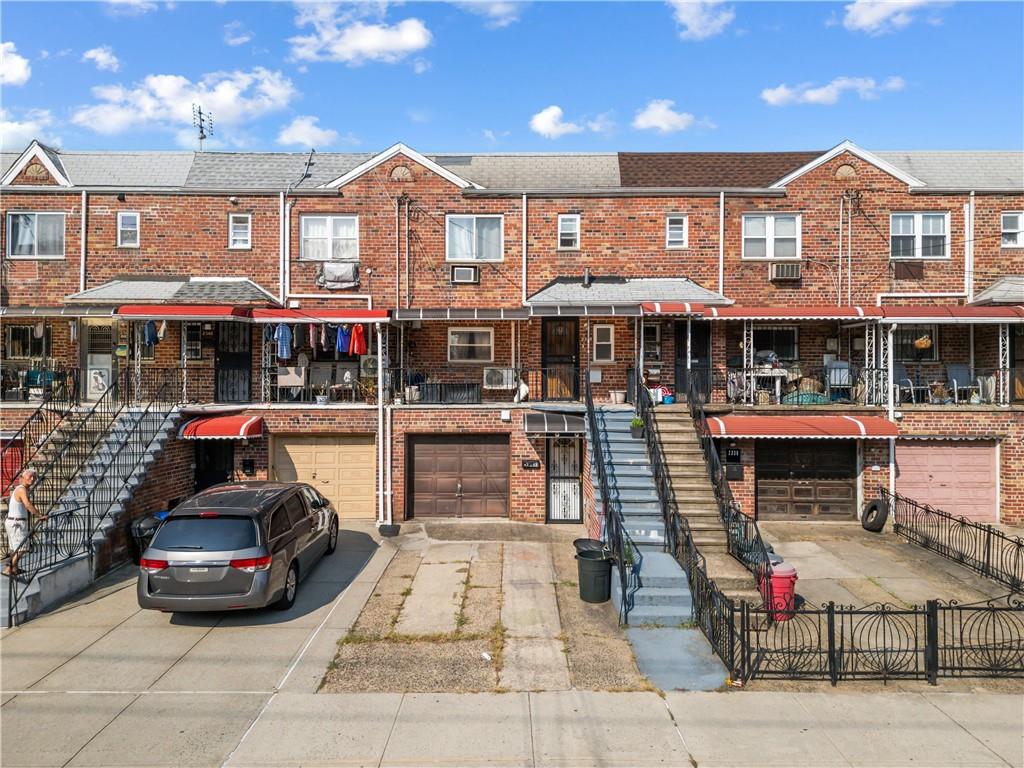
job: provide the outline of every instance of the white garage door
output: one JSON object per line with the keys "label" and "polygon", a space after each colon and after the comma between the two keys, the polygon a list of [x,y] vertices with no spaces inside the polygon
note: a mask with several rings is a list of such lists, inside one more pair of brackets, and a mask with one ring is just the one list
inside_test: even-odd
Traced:
{"label": "white garage door", "polygon": [[287,482],[306,482],[318,489],[333,505],[342,519],[376,518],[376,451],[374,435],[312,436],[275,436],[271,477],[276,480]]}
{"label": "white garage door", "polygon": [[896,453],[897,474],[896,488],[899,493],[952,514],[979,521],[995,522],[997,501],[996,448],[992,441],[898,441]]}

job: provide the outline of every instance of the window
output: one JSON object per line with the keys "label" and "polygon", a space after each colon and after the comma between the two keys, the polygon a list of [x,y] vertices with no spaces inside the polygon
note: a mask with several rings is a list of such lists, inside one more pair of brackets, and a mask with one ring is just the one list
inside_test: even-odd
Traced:
{"label": "window", "polygon": [[247,249],[251,248],[251,214],[229,214],[229,249]]}
{"label": "window", "polygon": [[134,323],[136,342],[136,347],[139,351],[139,359],[143,361],[153,361],[155,358],[155,345],[147,345],[145,342],[145,323],[141,322]]}
{"label": "window", "polygon": [[314,261],[359,261],[359,251],[358,216],[302,216],[301,221],[301,246],[300,259]]}
{"label": "window", "polygon": [[7,219],[7,253],[10,258],[63,258],[65,254],[65,213],[9,213]]}
{"label": "window", "polygon": [[139,247],[139,214],[135,212],[119,212],[117,215],[117,246],[135,248]]}
{"label": "window", "polygon": [[781,360],[799,360],[798,347],[798,333],[797,328],[790,326],[765,326],[753,328],[753,340],[755,353],[766,351],[773,351]]}
{"label": "window", "polygon": [[297,525],[305,520],[306,512],[303,503],[299,495],[295,495],[284,501],[284,507],[287,512],[289,520],[293,526]]}
{"label": "window", "polygon": [[199,322],[184,322],[182,330],[182,351],[186,360],[197,360],[202,358],[202,347],[201,340],[202,324]]}
{"label": "window", "polygon": [[466,215],[447,215],[446,220],[447,235],[446,240],[446,260],[451,261],[503,261],[503,217],[499,215],[476,216]]}
{"label": "window", "polygon": [[[893,353],[897,361],[938,361],[938,328],[934,325],[901,325],[896,328],[893,335]],[[926,337],[932,342],[930,347],[921,350],[915,345],[916,341]]]}
{"label": "window", "polygon": [[671,214],[666,217],[666,248],[688,248],[688,219],[687,215]]}
{"label": "window", "polygon": [[1014,212],[1004,212],[1001,217],[1001,246],[1005,248],[1015,248],[1024,247],[1024,211],[1018,211]]}
{"label": "window", "polygon": [[272,540],[275,539],[291,530],[292,525],[290,521],[283,505],[274,510],[271,520],[268,539]]}
{"label": "window", "polygon": [[448,330],[448,362],[484,363],[493,361],[493,330],[489,328],[462,328]]}
{"label": "window", "polygon": [[209,551],[220,552],[247,549],[258,545],[257,532],[253,519],[246,517],[172,517],[160,526],[152,545],[167,550]]}
{"label": "window", "polygon": [[580,216],[576,214],[563,214],[558,216],[558,248],[561,250],[575,250],[579,248],[580,240]]}
{"label": "window", "polygon": [[796,214],[750,214],[743,216],[743,245],[742,258],[759,258],[798,259],[801,255],[801,225],[800,216]]}
{"label": "window", "polygon": [[593,329],[593,362],[598,363],[607,363],[614,362],[614,326],[610,325],[595,325]]}
{"label": "window", "polygon": [[50,348],[50,326],[43,324],[43,334],[37,337],[34,326],[26,325],[7,326],[6,331],[6,349],[5,358],[10,359],[38,359],[43,357]]}
{"label": "window", "polygon": [[891,215],[890,234],[891,245],[890,252],[892,259],[915,258],[945,258],[949,257],[948,244],[948,223],[949,217],[947,213],[900,213]]}
{"label": "window", "polygon": [[650,362],[657,362],[661,360],[661,324],[652,322],[643,324],[643,348],[644,360]]}

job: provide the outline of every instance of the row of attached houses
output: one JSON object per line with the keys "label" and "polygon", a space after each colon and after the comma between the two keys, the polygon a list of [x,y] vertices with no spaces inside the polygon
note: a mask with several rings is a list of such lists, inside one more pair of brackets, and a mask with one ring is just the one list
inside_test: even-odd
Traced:
{"label": "row of attached houses", "polygon": [[72,386],[85,408],[118,384],[148,397],[171,390],[181,414],[175,434],[133,494],[132,515],[159,509],[217,481],[266,478],[312,482],[348,517],[398,522],[414,518],[495,516],[535,522],[579,521],[592,512],[584,420],[586,393],[598,404],[632,402],[638,377],[661,398],[701,393],[743,511],[762,518],[852,519],[880,485],[979,520],[1024,524],[1024,154],[1017,152],[870,152],[847,141],[828,151],[760,153],[422,154],[400,144],[378,154],[87,152],[56,150],[35,142],[22,153],[2,155],[2,223],[3,427],[16,431],[56,383]]}

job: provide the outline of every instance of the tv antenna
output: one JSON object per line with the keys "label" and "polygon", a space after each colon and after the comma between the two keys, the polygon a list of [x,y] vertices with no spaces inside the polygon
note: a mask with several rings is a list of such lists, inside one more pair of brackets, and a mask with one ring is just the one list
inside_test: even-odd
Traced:
{"label": "tv antenna", "polygon": [[193,103],[192,107],[193,115],[193,125],[198,131],[199,151],[203,152],[203,144],[204,140],[213,135],[213,118],[212,113],[204,112],[201,105]]}

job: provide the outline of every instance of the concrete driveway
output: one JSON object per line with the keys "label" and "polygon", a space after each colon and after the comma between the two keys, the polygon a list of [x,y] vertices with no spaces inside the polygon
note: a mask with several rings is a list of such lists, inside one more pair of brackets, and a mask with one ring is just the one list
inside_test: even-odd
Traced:
{"label": "concrete driveway", "polygon": [[206,614],[170,614],[140,610],[135,597],[135,568],[123,567],[76,601],[3,634],[0,648],[3,734],[0,755],[2,765],[219,765],[225,760],[276,691],[315,692],[340,639],[348,630],[394,552],[378,544],[376,531],[371,524],[343,529],[335,554],[322,560],[303,582],[292,610]]}

